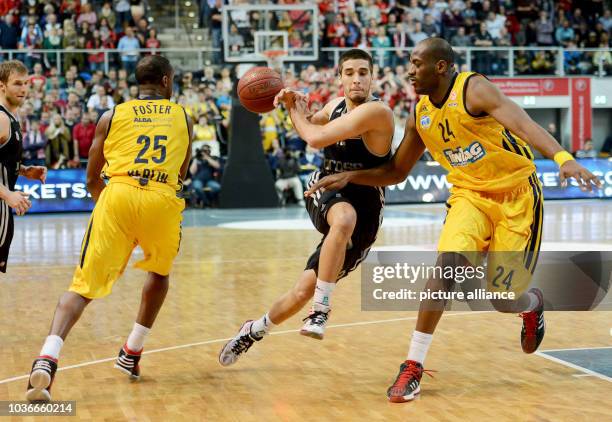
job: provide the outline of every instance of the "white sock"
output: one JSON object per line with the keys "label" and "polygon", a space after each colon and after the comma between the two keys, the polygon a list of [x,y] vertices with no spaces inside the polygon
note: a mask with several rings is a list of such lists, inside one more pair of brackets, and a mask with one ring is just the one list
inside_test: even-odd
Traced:
{"label": "white sock", "polygon": [[251,334],[257,337],[262,337],[267,334],[268,334],[271,329],[275,327],[275,325],[270,319],[268,313],[257,320],[253,321],[251,328]]}
{"label": "white sock", "polygon": [[539,296],[534,293],[530,291],[526,292],[530,300],[530,302],[525,312],[528,312],[533,311],[539,308],[540,304],[540,300]]}
{"label": "white sock", "polygon": [[329,311],[330,307],[330,303],[331,295],[333,291],[336,286],[336,283],[327,282],[319,279],[317,279],[316,287],[314,294],[314,304],[313,308],[316,310],[325,312]]}
{"label": "white sock", "polygon": [[127,348],[135,352],[141,351],[143,348],[145,339],[150,330],[151,329],[137,323],[134,323],[133,329],[129,336],[127,340]]}
{"label": "white sock", "polygon": [[46,339],[39,356],[49,356],[57,360],[59,357],[60,351],[63,345],[63,341],[61,337],[56,335],[49,335]]}
{"label": "white sock", "polygon": [[413,333],[408,354],[407,360],[412,360],[423,364],[432,340],[433,335],[431,334],[423,333],[415,330]]}

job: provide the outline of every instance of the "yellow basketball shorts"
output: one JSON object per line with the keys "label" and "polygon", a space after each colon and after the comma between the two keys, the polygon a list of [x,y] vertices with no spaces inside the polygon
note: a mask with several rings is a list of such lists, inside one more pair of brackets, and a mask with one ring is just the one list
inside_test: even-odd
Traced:
{"label": "yellow basketball shorts", "polygon": [[513,291],[517,297],[527,289],[536,266],[541,242],[543,214],[543,196],[540,184],[535,173],[526,182],[510,192],[498,193],[478,192],[453,186],[447,205],[447,214],[438,245],[438,252],[457,252],[462,254],[474,265],[480,262],[478,256],[483,252],[488,252],[487,271],[487,287],[489,291]]}
{"label": "yellow basketball shorts", "polygon": [[136,268],[162,275],[168,275],[178,251],[181,237],[182,212],[185,206],[184,200],[177,198],[174,190],[156,190],[146,187],[138,187],[137,182],[132,183],[114,182],[114,178],[103,191],[91,215],[83,241],[79,261],[69,290],[87,298],[100,298],[109,294],[115,281],[121,276],[135,247],[139,245],[144,253],[144,258],[134,264]]}

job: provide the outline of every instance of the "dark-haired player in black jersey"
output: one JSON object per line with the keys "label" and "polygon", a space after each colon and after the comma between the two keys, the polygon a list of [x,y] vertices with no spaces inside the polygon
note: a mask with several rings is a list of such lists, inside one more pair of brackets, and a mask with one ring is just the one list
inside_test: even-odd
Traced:
{"label": "dark-haired player in black jersey", "polygon": [[17,215],[25,214],[32,207],[27,194],[14,190],[18,176],[22,175],[30,179],[39,180],[44,183],[46,176],[46,168],[39,166],[21,166],[22,142],[22,137],[20,125],[16,116],[18,109],[26,99],[29,79],[27,68],[20,61],[11,60],[0,63],[0,272],[5,273],[14,226],[11,207]]}
{"label": "dark-haired player in black jersey", "polygon": [[[309,259],[305,269],[295,286],[276,301],[267,313],[258,320],[245,322],[237,335],[224,346],[219,356],[220,363],[225,366],[233,364],[254,342],[262,339],[272,327],[284,321],[296,313],[314,296],[313,307],[301,331],[302,335],[322,340],[330,309],[330,298],[337,281],[356,268],[366,256],[375,239],[381,223],[384,204],[384,192],[382,188],[368,186],[349,185],[338,191],[329,191],[309,197],[306,202],[306,208],[315,227],[323,235],[323,239]],[[275,98],[275,104],[282,103],[287,108],[296,131],[311,147],[323,149],[324,163],[320,170],[312,175],[309,185],[316,183],[320,177],[344,171],[373,168],[389,160],[394,127],[393,114],[389,107],[371,95],[372,73],[372,57],[363,50],[354,49],[346,52],[340,58],[339,73],[345,96],[331,101],[320,111],[309,117],[307,96],[285,88]]]}

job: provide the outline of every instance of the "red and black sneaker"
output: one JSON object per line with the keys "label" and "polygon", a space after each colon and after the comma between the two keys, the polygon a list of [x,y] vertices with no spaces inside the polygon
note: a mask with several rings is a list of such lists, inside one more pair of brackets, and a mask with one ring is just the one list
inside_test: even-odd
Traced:
{"label": "red and black sneaker", "polygon": [[51,388],[57,368],[58,360],[50,356],[38,356],[33,363],[26,393],[26,400],[33,402],[49,402],[51,398],[50,392]]}
{"label": "red and black sneaker", "polygon": [[133,379],[138,380],[140,377],[139,361],[142,353],[142,348],[140,351],[136,352],[129,349],[126,343],[120,351],[116,361],[113,367],[120,370],[128,375]]}
{"label": "red and black sneaker", "polygon": [[523,323],[521,333],[521,342],[522,350],[526,353],[532,353],[536,351],[543,339],[545,334],[544,305],[543,295],[540,289],[535,288],[528,290],[537,295],[540,303],[537,309],[533,311],[524,312],[519,315],[523,319]]}
{"label": "red and black sneaker", "polygon": [[396,403],[401,403],[413,400],[420,391],[420,382],[424,372],[433,377],[429,372],[431,371],[424,370],[421,363],[411,360],[407,360],[400,365],[400,370],[393,385],[387,390],[387,394],[389,401]]}

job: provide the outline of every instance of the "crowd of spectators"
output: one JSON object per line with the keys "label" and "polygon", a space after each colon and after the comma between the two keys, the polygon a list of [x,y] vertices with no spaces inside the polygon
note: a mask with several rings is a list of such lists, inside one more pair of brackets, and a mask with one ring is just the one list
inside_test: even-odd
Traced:
{"label": "crowd of spectators", "polygon": [[[120,49],[119,55],[109,54],[110,66],[124,68],[131,74],[140,55],[137,49],[161,47],[156,30],[150,26],[146,14],[147,4],[142,0],[89,1],[73,0],[0,0],[0,50],[22,50],[13,57],[20,59],[31,69],[36,62],[42,64],[46,70],[59,66],[56,50],[101,49]],[[91,53],[75,52],[61,55],[62,74],[75,64],[81,73],[89,74],[101,69],[104,63],[104,53]],[[0,60],[6,59],[6,55],[0,52]],[[36,50],[49,50],[43,52]]]}
{"label": "crowd of spectators", "polygon": [[[77,168],[85,165],[98,117],[116,104],[138,97],[138,90],[132,72],[140,54],[135,48],[161,46],[145,15],[146,5],[142,0],[82,3],[78,0],[46,1],[0,0],[0,46],[4,49],[21,49],[17,56],[31,68],[31,93],[20,114],[24,136],[24,164],[43,164],[51,168]],[[408,47],[426,36],[442,35],[456,46],[481,45],[549,46],[553,45],[594,47],[605,44],[609,50],[594,53],[564,52],[566,68],[575,73],[592,73],[600,59],[607,63],[606,71],[612,74],[609,41],[612,19],[603,1],[517,1],[511,2],[469,1],[424,1],[338,0],[334,2],[319,1],[321,45],[344,47]],[[196,72],[176,71],[174,100],[182,105],[194,121],[193,159],[186,184],[194,206],[211,206],[217,201],[227,150],[234,68],[215,64]],[[304,186],[311,172],[322,163],[320,152],[306,146],[294,130],[286,113],[277,109],[261,117],[263,146],[278,187],[281,201],[285,201],[300,181]],[[393,144],[400,142],[407,116],[417,98],[406,76],[406,54],[399,50],[391,50],[375,56],[373,94],[382,99],[393,109],[397,131]],[[309,92],[312,110],[320,109],[326,102],[340,94],[335,69],[324,58],[322,63],[286,68],[285,85]],[[55,52],[33,52],[35,48],[56,49],[98,46],[126,48],[124,54],[111,60],[109,71],[104,73],[101,54],[76,52],[63,55],[60,69]],[[549,52],[517,51],[514,61],[518,73],[542,73],[553,68]],[[202,0],[209,5],[203,20],[209,24],[214,44],[220,41],[220,11],[224,0]],[[299,16],[286,13],[278,17],[278,27],[289,29],[291,38],[308,37],[308,25],[295,30],[295,21]],[[247,15],[235,22],[234,36],[248,44],[244,24],[257,17]],[[474,57],[473,66],[504,66],[504,61]],[[0,51],[0,61],[8,57]],[[609,152],[612,140],[605,143]],[[233,4],[249,1],[234,0]],[[546,25],[552,22],[552,32]],[[287,4],[293,0],[278,1]]]}
{"label": "crowd of spectators", "polygon": [[[612,74],[612,56],[609,51],[612,19],[609,3],[603,0],[520,0],[516,1],[504,0],[340,0],[332,1],[316,0],[320,12],[319,31],[321,47],[352,47],[373,49],[386,48],[375,52],[375,59],[383,66],[395,66],[407,62],[406,50],[425,38],[437,35],[446,39],[459,51],[458,64],[464,64],[467,57],[460,47],[543,47],[539,50],[530,49],[519,50],[514,60],[514,74],[554,74],[561,59],[568,74],[593,74],[599,72],[600,63],[607,75]],[[254,31],[268,23],[270,30],[287,30],[289,34],[289,48],[311,48],[314,20],[304,11],[274,13],[270,15],[255,12],[233,11],[229,14],[230,22],[229,51],[235,53],[253,50]],[[504,75],[509,73],[507,52],[478,51],[471,54],[471,68],[486,74]],[[224,0],[202,0],[206,5],[202,21],[210,27],[214,46],[221,47],[221,10]],[[568,48],[596,48],[604,51],[583,53],[572,51],[566,51],[560,59],[552,48],[556,46]],[[257,0],[225,0],[225,4],[260,4]],[[330,64],[333,54],[322,54],[323,64]],[[293,4],[294,0],[280,0],[266,3]]]}

